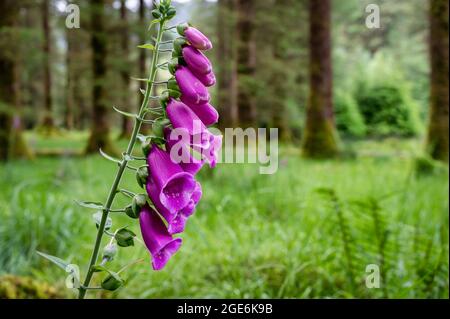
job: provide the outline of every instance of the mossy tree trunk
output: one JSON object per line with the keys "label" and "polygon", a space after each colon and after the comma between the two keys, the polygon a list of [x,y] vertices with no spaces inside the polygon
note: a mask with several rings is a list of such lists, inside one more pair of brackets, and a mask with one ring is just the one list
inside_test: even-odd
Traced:
{"label": "mossy tree trunk", "polygon": [[310,26],[309,33],[310,61],[309,65],[310,79],[309,99],[308,101],[306,122],[303,139],[303,154],[305,157],[318,158],[329,158],[338,155],[338,139],[334,121],[332,98],[332,71],[331,48],[331,0],[320,0],[322,1],[309,0],[309,20]]}
{"label": "mossy tree trunk", "polygon": [[0,161],[6,161],[12,158],[19,157],[24,157],[29,158],[31,154],[22,135],[22,128],[20,114],[16,111],[20,108],[19,101],[19,79],[18,60],[17,53],[19,49],[17,42],[16,28],[18,24],[20,5],[14,0],[4,0],[0,2],[0,36],[3,40],[0,49],[0,146]]}
{"label": "mossy tree trunk", "polygon": [[[129,53],[129,34],[128,17],[128,11],[125,0],[121,0],[120,4],[121,36],[121,41],[122,57],[125,62],[121,67],[120,73],[122,81],[123,92],[122,93],[123,98],[122,99],[123,102],[122,109],[131,112],[129,101],[130,76],[128,59]],[[128,117],[122,117],[121,130],[119,137],[119,139],[129,138],[131,136],[133,127],[133,120]]]}
{"label": "mossy tree trunk", "polygon": [[108,116],[108,112],[109,108],[106,103],[106,86],[105,82],[106,70],[107,46],[107,35],[104,26],[104,15],[105,5],[104,0],[91,0],[91,33],[92,61],[93,73],[92,96],[93,102],[91,132],[86,149],[86,153],[97,153],[100,148],[104,151],[111,154],[118,154],[110,138],[110,128]]}
{"label": "mossy tree trunk", "polygon": [[238,99],[239,119],[241,127],[254,127],[257,125],[256,121],[257,113],[254,95],[254,91],[256,60],[255,25],[255,0],[238,0],[238,15],[237,30],[239,38],[238,47]]}
{"label": "mossy tree trunk", "polygon": [[237,69],[235,36],[235,24],[237,9],[237,0],[219,0],[218,22],[218,43],[217,58],[219,62],[218,93],[219,91],[218,102],[218,106],[221,116],[219,126],[223,129],[229,127],[236,127],[238,124],[237,83]]}
{"label": "mossy tree trunk", "polygon": [[[139,0],[138,17],[138,21],[139,25],[138,32],[139,44],[143,44],[146,43],[146,36],[148,36],[147,32],[144,26],[147,24],[147,19],[146,11],[151,11],[151,8],[149,8],[144,0]],[[138,58],[138,71],[141,78],[147,78],[147,65],[146,61],[147,57],[146,50],[140,48]],[[145,134],[150,130],[151,126],[148,124],[143,124],[141,127],[141,132]],[[138,104],[136,108],[139,109],[142,103],[144,96],[141,94],[139,94]],[[143,82],[137,82],[141,89],[145,89]]]}
{"label": "mossy tree trunk", "polygon": [[43,0],[41,6],[42,4],[42,27],[44,39],[43,46],[44,59],[43,63],[44,71],[44,101],[45,111],[43,120],[42,125],[44,129],[48,130],[52,130],[54,127],[54,120],[52,112],[52,98],[51,89],[52,85],[51,68],[51,41],[50,18],[50,0]]}
{"label": "mossy tree trunk", "polygon": [[270,99],[271,109],[272,126],[278,129],[279,138],[284,141],[289,141],[291,137],[288,119],[288,113],[286,109],[286,101],[288,97],[288,75],[289,71],[285,68],[290,57],[286,45],[286,28],[289,28],[288,22],[289,16],[286,11],[292,10],[292,0],[275,0],[273,9],[277,19],[273,20],[271,27],[270,40],[272,54],[271,83],[271,92],[272,98]]}
{"label": "mossy tree trunk", "polygon": [[430,0],[430,10],[429,14],[430,24],[430,47],[431,69],[431,76],[430,83],[431,87],[430,98],[430,110],[427,141],[427,150],[432,158],[443,161],[448,163],[449,157],[449,4],[448,0]]}

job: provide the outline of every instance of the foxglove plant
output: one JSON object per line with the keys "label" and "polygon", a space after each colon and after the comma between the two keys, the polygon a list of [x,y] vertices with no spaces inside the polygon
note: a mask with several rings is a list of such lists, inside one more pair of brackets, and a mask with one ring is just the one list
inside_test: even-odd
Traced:
{"label": "foxglove plant", "polygon": [[[161,0],[152,12],[153,19],[149,29],[158,25],[158,32],[153,44],[143,44],[138,47],[153,51],[150,73],[148,79],[136,79],[146,82],[146,90],[141,90],[144,96],[142,104],[137,114],[128,113],[114,108],[120,114],[134,119],[134,128],[128,145],[121,159],[116,159],[99,150],[102,156],[118,164],[118,169],[105,202],[78,202],[81,206],[97,210],[94,216],[97,228],[97,234],[84,281],[78,286],[79,298],[84,298],[88,290],[93,289],[115,290],[125,284],[119,273],[136,262],[132,262],[116,272],[107,268],[108,264],[115,256],[119,247],[133,246],[137,235],[125,227],[111,231],[112,225],[111,212],[122,213],[139,222],[143,241],[151,256],[151,263],[154,270],[161,270],[182,245],[182,239],[174,236],[183,232],[189,217],[193,214],[202,195],[202,187],[195,177],[206,161],[213,168],[221,145],[222,137],[213,135],[206,127],[218,122],[218,113],[209,103],[210,97],[207,87],[214,85],[215,78],[210,61],[200,50],[208,50],[213,47],[208,38],[195,28],[187,24],[170,27],[166,27],[167,22],[175,16],[176,12],[170,0]],[[119,187],[122,177],[127,170],[135,171],[137,183],[146,191],[142,195]],[[123,208],[112,208],[117,194],[125,196],[131,200],[130,204]],[[67,271],[69,264],[59,258],[38,252],[42,256],[53,262]],[[156,82],[157,72],[167,68],[174,77],[166,81]],[[166,46],[172,44],[172,56],[169,62],[159,63],[160,53],[169,51]],[[99,287],[92,287],[91,282],[95,273],[106,273]],[[140,134],[141,125],[145,123],[152,124],[152,134],[148,136]],[[141,141],[144,156],[136,156],[133,152],[136,142]],[[109,236],[111,241],[103,248],[102,256],[99,260],[101,242],[104,235]],[[174,40],[163,41],[164,34],[178,32],[180,36]],[[159,95],[155,94],[157,85],[166,85],[166,89]],[[151,105],[151,100],[160,100],[160,106]],[[137,167],[132,162],[145,161],[145,163]],[[180,151],[185,155],[179,160]],[[149,114],[153,115],[153,119],[148,119]]]}

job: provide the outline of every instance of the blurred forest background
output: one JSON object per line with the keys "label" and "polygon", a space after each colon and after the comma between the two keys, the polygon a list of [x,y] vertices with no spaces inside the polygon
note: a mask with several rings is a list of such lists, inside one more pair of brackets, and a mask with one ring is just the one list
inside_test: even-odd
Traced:
{"label": "blurred forest background", "polygon": [[[212,39],[214,49],[206,53],[213,63],[218,82],[211,94],[221,116],[218,127],[278,127],[281,141],[279,171],[273,176],[258,175],[253,165],[220,165],[213,174],[202,172],[205,199],[186,231],[185,247],[162,273],[153,273],[148,266],[135,266],[130,272],[128,287],[116,293],[96,297],[349,297],[448,298],[448,118],[449,112],[448,69],[448,0],[216,0],[172,1],[177,8],[175,23],[189,21]],[[0,298],[65,296],[63,273],[59,276],[34,254],[37,249],[82,263],[87,260],[95,231],[89,216],[73,205],[73,199],[106,196],[114,168],[97,155],[99,147],[118,154],[131,132],[133,122],[114,113],[112,106],[135,112],[140,104],[139,83],[130,78],[146,78],[151,51],[136,48],[150,40],[155,31],[148,32],[152,2],[145,0],[1,0],[0,7],[0,274]],[[382,275],[382,289],[367,289],[364,284],[366,264],[379,264]],[[380,29],[366,27],[367,6],[373,2],[380,7]],[[67,6],[73,3],[80,7],[80,28],[66,29]],[[144,248],[122,254],[117,263],[133,256],[145,256]],[[123,182],[132,185],[133,176]]]}

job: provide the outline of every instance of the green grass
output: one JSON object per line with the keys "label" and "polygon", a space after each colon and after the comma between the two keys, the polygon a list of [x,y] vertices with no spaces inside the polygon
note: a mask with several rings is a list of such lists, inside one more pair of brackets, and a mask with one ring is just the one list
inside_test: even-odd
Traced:
{"label": "green grass", "polygon": [[[274,175],[259,175],[256,165],[220,164],[213,172],[205,168],[200,175],[204,195],[194,216],[189,220],[182,248],[161,272],[152,272],[148,255],[142,245],[121,249],[118,256],[109,267],[116,270],[134,259],[145,258],[145,262],[133,266],[126,272],[127,286],[115,293],[91,294],[90,297],[179,298],[209,297],[226,298],[319,298],[376,297],[403,298],[448,298],[448,171],[442,171],[434,175],[417,177],[413,173],[415,151],[421,146],[417,140],[359,141],[351,146],[360,156],[354,159],[335,161],[309,161],[301,159],[295,146],[281,148],[279,171]],[[84,275],[96,230],[91,217],[93,212],[73,205],[73,199],[104,200],[113,178],[115,167],[98,156],[88,157],[39,158],[31,162],[16,162],[0,166],[0,273],[31,274],[42,280],[61,286],[65,273],[33,253],[37,249],[78,263]],[[382,271],[381,289],[368,289],[365,285],[367,264],[378,264]],[[42,149],[70,145],[82,145],[82,134],[77,134],[72,142],[39,140],[35,143]],[[128,225],[139,234],[136,221],[113,214],[114,227]],[[122,183],[127,188],[139,191],[131,172]],[[116,207],[124,206],[127,202],[121,197]]]}

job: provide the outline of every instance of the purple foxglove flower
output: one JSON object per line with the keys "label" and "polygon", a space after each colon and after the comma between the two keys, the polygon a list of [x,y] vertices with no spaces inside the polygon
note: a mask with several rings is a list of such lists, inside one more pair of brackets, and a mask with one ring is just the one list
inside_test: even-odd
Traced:
{"label": "purple foxglove flower", "polygon": [[196,151],[201,152],[203,158],[205,158],[208,162],[211,168],[214,168],[216,165],[219,151],[221,150],[223,136],[221,135],[212,135],[211,138],[210,147],[207,149],[203,149],[201,150],[195,147],[194,148]]}
{"label": "purple foxglove flower", "polygon": [[[172,160],[174,160],[173,155],[178,157],[175,162],[179,162],[180,167],[185,171],[193,175],[197,174],[203,166],[205,162],[203,159],[196,159],[192,154],[189,145],[185,143],[177,136],[171,136],[172,130],[173,129],[167,128],[165,130],[166,148],[171,156]],[[173,151],[176,154],[172,154]]]}
{"label": "purple foxglove flower", "polygon": [[205,35],[195,28],[193,27],[188,26],[188,27],[184,29],[184,35],[189,42],[190,42],[192,46],[200,50],[209,50],[213,47],[211,42]]}
{"label": "purple foxglove flower", "polygon": [[190,107],[203,123],[205,126],[209,126],[214,124],[218,122],[219,116],[218,112],[217,111],[213,106],[208,103],[206,103],[202,105],[187,105]]}
{"label": "purple foxglove flower", "polygon": [[166,112],[173,128],[176,129],[176,133],[182,135],[188,135],[190,140],[182,142],[189,143],[193,146],[203,149],[208,149],[212,140],[212,134],[208,131],[206,127],[196,114],[185,104],[171,98],[167,104]]}
{"label": "purple foxglove flower", "polygon": [[195,179],[191,174],[184,172],[180,166],[172,161],[169,154],[161,149],[157,145],[152,145],[147,160],[149,167],[149,176],[155,183],[159,192],[159,199],[164,206],[172,213],[174,213],[185,207],[189,202],[196,185]]}
{"label": "purple foxglove flower", "polygon": [[142,236],[146,246],[150,252],[152,257],[152,266],[154,270],[161,270],[166,264],[173,254],[177,252],[182,243],[182,239],[178,238],[174,239],[169,233],[166,227],[160,217],[150,206],[147,205],[142,208],[139,218],[140,225]]}
{"label": "purple foxglove flower", "polygon": [[175,71],[175,77],[181,93],[181,100],[186,103],[193,104],[201,104],[209,102],[210,98],[209,92],[205,86],[195,76],[187,67],[181,66]]}
{"label": "purple foxglove flower", "polygon": [[195,74],[195,75],[201,83],[207,87],[210,87],[216,84],[216,79],[215,75],[213,71],[211,71],[211,72],[205,75],[201,74]]}
{"label": "purple foxglove flower", "polygon": [[201,52],[195,48],[191,46],[185,46],[182,50],[182,55],[188,67],[192,72],[193,74],[198,75],[206,75],[212,71],[212,67],[210,62],[206,56]]}
{"label": "purple foxglove flower", "polygon": [[186,224],[187,218],[193,214],[196,206],[201,197],[202,193],[201,189],[201,185],[197,182],[196,183],[195,189],[188,204],[183,208],[173,214],[160,202],[158,194],[159,192],[157,187],[153,180],[149,179],[146,185],[146,189],[149,196],[158,212],[164,217],[168,224],[168,230],[169,234],[175,234],[183,232]]}

